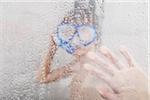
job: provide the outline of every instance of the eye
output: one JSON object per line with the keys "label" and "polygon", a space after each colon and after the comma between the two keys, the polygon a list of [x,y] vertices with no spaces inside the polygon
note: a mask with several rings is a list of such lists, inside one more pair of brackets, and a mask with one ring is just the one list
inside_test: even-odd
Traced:
{"label": "eye", "polygon": [[94,28],[94,27],[89,26],[85,25],[78,27],[78,33],[80,40],[82,44],[87,45],[93,41],[95,40],[96,36],[96,32]]}
{"label": "eye", "polygon": [[58,26],[58,31],[57,29],[59,37],[67,41],[72,38],[73,38],[73,37],[75,33],[75,29],[73,25],[69,24],[65,24]]}

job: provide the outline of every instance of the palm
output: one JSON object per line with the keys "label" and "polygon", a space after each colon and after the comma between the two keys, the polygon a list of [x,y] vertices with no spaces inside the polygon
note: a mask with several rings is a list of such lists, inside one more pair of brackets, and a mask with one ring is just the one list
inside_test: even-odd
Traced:
{"label": "palm", "polygon": [[145,92],[144,96],[140,96],[142,92],[147,91],[147,82],[146,78],[142,72],[138,69],[136,64],[133,59],[130,55],[128,51],[125,49],[121,49],[121,53],[125,58],[127,60],[127,64],[124,64],[120,62],[115,55],[106,48],[104,47],[103,46],[100,50],[100,53],[96,55],[95,53],[91,52],[87,55],[96,63],[95,67],[92,63],[86,64],[85,63],[85,68],[90,71],[93,75],[95,75],[100,79],[104,81],[111,89],[112,90],[108,90],[107,88],[99,86],[98,89],[99,92],[104,99],[109,100],[146,100],[147,97]]}

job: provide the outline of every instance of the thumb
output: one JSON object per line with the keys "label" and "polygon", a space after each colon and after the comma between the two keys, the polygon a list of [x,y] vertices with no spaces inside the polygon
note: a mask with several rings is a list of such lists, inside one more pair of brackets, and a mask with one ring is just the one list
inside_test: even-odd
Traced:
{"label": "thumb", "polygon": [[107,100],[120,100],[118,96],[117,95],[117,94],[111,92],[107,89],[105,89],[97,88],[98,91],[103,98]]}

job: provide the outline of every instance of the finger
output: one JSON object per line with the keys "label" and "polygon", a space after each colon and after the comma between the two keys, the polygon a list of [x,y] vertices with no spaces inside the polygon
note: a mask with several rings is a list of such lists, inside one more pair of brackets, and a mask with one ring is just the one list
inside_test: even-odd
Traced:
{"label": "finger", "polygon": [[113,78],[109,75],[96,68],[89,64],[84,64],[84,68],[87,70],[91,72],[91,74],[92,74],[98,78],[104,80],[102,81],[106,82],[106,84],[110,86],[112,90],[116,93],[119,93],[119,88],[118,90],[117,85],[116,87],[114,83],[112,83],[111,78]]}
{"label": "finger", "polygon": [[114,65],[115,65],[115,67],[119,70],[123,68],[123,66],[118,60],[116,56],[107,48],[103,46],[100,48],[100,52]]}
{"label": "finger", "polygon": [[97,54],[93,52],[89,52],[87,55],[87,57],[88,57],[90,61],[88,61],[94,64],[92,65],[94,65],[98,68],[111,75],[112,76],[115,74],[113,73],[117,70],[113,69],[113,68],[110,64],[106,63],[107,62],[102,59],[97,55],[95,55]]}
{"label": "finger", "polygon": [[101,63],[102,64],[107,66],[106,60],[105,62],[104,60],[99,57],[101,56],[97,56],[99,55],[95,53],[90,51],[91,52],[88,52],[87,56],[88,58],[96,61]]}
{"label": "finger", "polygon": [[110,78],[101,76],[98,77],[105,82],[111,89],[114,93],[118,94],[119,93],[119,89],[116,85],[116,84],[112,82]]}
{"label": "finger", "polygon": [[74,56],[77,56],[75,57],[80,58],[88,53],[89,49],[83,48],[82,49],[79,47],[74,54]]}
{"label": "finger", "polygon": [[133,57],[131,55],[127,49],[128,48],[126,48],[122,46],[121,45],[120,50],[121,54],[124,56],[127,61],[127,62],[129,66],[130,67],[134,67],[135,65]]}
{"label": "finger", "polygon": [[111,68],[113,67],[109,66],[109,67],[102,64],[101,63],[94,60],[90,60],[89,62],[88,60],[88,64],[92,66],[94,70],[98,70],[97,71],[99,70],[106,74],[110,75],[112,77],[114,74],[115,70]]}
{"label": "finger", "polygon": [[92,74],[99,78],[99,76],[108,77],[110,77],[110,75],[104,72],[103,72],[97,68],[92,65],[88,63],[88,64],[86,63],[85,65],[84,63],[84,68],[88,71],[92,72],[90,73]]}
{"label": "finger", "polygon": [[117,94],[113,93],[108,90],[99,88],[97,88],[98,91],[103,98],[107,100],[119,100],[119,96],[118,98]]}
{"label": "finger", "polygon": [[[95,65],[96,68],[97,70],[102,70],[105,73],[109,74],[110,76],[113,76],[116,70],[115,69],[113,69],[113,67],[111,65],[106,66],[102,64],[101,63],[94,60],[90,60],[94,62],[91,62],[93,65]],[[90,62],[89,63],[90,63]]]}

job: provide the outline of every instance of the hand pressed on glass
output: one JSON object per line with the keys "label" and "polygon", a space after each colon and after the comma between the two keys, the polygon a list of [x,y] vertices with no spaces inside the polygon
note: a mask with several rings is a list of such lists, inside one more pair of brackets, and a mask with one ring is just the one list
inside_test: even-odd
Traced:
{"label": "hand pressed on glass", "polygon": [[[123,64],[109,49],[105,47],[101,47],[99,51],[101,51],[98,53],[90,52],[86,55],[91,59],[91,62],[89,63],[84,64],[84,68],[90,72],[101,80],[105,82],[111,89],[112,90],[109,90],[104,87],[96,87],[102,97],[107,100],[148,100],[148,93],[147,89],[148,89],[147,85],[148,82],[144,74],[138,67],[134,60],[127,50],[126,48],[122,47],[120,50],[121,53],[124,57],[126,61],[127,62]],[[100,67],[95,67],[95,64]]]}

